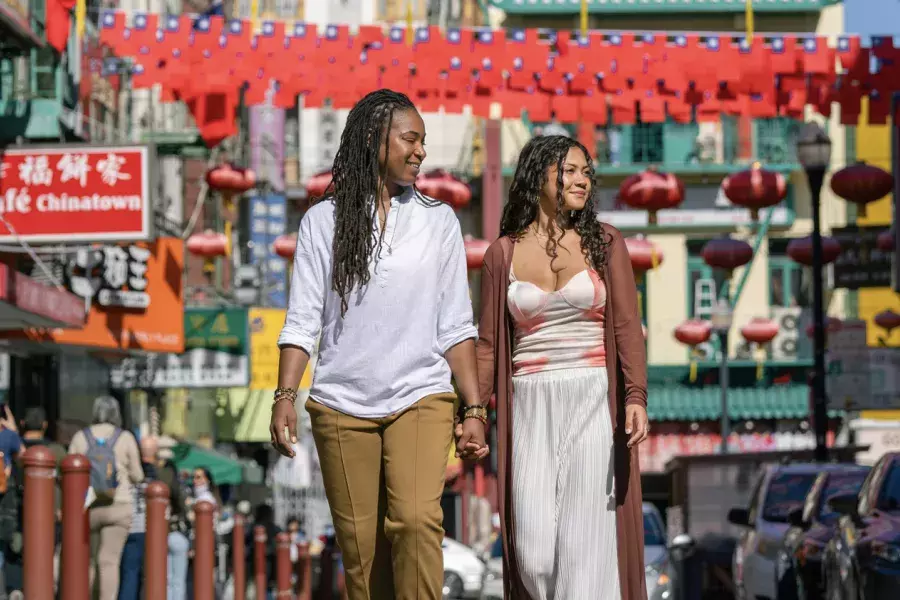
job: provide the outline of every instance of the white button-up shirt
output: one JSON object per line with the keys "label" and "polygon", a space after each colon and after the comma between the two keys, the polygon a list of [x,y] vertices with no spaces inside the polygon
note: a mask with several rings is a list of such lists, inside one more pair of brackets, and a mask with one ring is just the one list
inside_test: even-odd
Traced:
{"label": "white button-up shirt", "polygon": [[310,393],[311,399],[338,411],[361,418],[379,418],[400,412],[427,395],[453,391],[449,366],[444,357],[445,352],[466,339],[476,337],[468,285],[464,245],[458,220],[448,205],[431,206],[409,188],[399,197],[392,198],[387,216],[380,255],[371,259],[369,284],[361,290],[357,286],[348,297],[349,309],[342,318],[340,297],[332,288],[332,248],[335,224],[335,206],[332,200],[321,201],[307,212],[300,224],[286,320],[278,341],[279,346],[298,346],[310,354],[319,339],[318,357]]}

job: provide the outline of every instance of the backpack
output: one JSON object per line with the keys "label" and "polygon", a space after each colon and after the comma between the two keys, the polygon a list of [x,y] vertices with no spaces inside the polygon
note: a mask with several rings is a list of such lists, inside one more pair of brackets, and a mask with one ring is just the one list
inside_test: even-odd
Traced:
{"label": "backpack", "polygon": [[114,452],[115,445],[122,431],[117,428],[109,438],[99,440],[94,437],[89,428],[83,430],[88,445],[87,456],[90,462],[90,486],[96,495],[98,503],[105,504],[112,503],[118,483],[116,460]]}

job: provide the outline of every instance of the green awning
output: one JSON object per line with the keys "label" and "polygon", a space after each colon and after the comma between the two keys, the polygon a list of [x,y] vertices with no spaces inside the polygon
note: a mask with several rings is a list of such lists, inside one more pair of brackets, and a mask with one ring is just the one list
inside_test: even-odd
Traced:
{"label": "green awning", "polygon": [[[805,418],[809,413],[809,389],[806,385],[791,384],[766,387],[729,388],[728,393],[728,411],[731,417],[737,420],[770,419],[794,419]],[[650,385],[648,392],[648,411],[650,419],[654,421],[690,421],[719,420],[721,413],[721,389],[716,386],[687,386],[675,384],[671,385]]]}
{"label": "green awning", "polygon": [[237,485],[242,483],[244,467],[241,461],[229,457],[217,451],[203,448],[191,444],[181,443],[173,448],[173,461],[179,472],[185,470],[189,471],[198,468],[205,468],[209,470],[216,485]]}

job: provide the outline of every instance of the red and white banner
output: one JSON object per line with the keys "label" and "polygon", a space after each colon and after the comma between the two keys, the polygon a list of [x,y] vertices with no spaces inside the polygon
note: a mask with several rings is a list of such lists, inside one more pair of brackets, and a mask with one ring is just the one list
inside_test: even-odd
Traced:
{"label": "red and white banner", "polygon": [[145,146],[62,146],[10,148],[0,153],[0,241],[56,242],[141,241],[151,239],[152,208],[151,149]]}

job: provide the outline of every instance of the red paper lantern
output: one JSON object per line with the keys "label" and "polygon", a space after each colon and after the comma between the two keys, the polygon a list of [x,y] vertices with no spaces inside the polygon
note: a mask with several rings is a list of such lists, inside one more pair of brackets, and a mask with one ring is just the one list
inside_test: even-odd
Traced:
{"label": "red paper lantern", "polygon": [[745,340],[761,345],[771,342],[777,335],[779,331],[779,326],[774,320],[766,318],[753,318],[750,322],[742,327],[740,331]]}
{"label": "red paper lantern", "polygon": [[305,186],[308,198],[318,198],[324,196],[332,181],[332,174],[330,170],[326,170],[314,175],[308,179]]}
{"label": "red paper lantern", "polygon": [[[833,317],[826,316],[824,321],[826,337],[830,333],[835,332],[840,330],[842,326],[842,320]],[[814,338],[814,323],[810,323],[805,329],[805,332],[808,338]]]}
{"label": "red paper lantern", "polygon": [[696,319],[690,319],[679,325],[674,331],[674,336],[679,342],[692,347],[706,342],[710,339],[712,332],[712,327],[709,322]]}
{"label": "red paper lantern", "polygon": [[[813,265],[813,242],[812,235],[800,238],[795,238],[787,245],[787,254],[796,262],[808,266]],[[839,241],[832,237],[826,236],[822,236],[822,258],[823,264],[829,264],[837,259],[840,254],[842,249]]]}
{"label": "red paper lantern", "polygon": [[633,269],[639,275],[655,268],[662,264],[664,256],[654,243],[641,236],[636,237],[630,237],[625,239],[626,246],[630,257]]}
{"label": "red paper lantern", "polygon": [[187,249],[190,253],[204,258],[208,260],[217,257],[226,255],[227,251],[227,237],[222,233],[208,230],[204,232],[192,235],[187,241],[186,245]]}
{"label": "red paper lantern", "polygon": [[858,216],[866,217],[866,205],[882,198],[892,192],[894,179],[890,173],[876,166],[870,165],[860,161],[855,164],[847,166],[835,173],[831,179],[831,188],[836,195],[858,206]]}
{"label": "red paper lantern", "polygon": [[888,309],[877,314],[874,318],[874,323],[888,332],[889,336],[894,328],[900,327],[900,315],[892,310]]}
{"label": "red paper lantern", "polygon": [[206,181],[210,188],[217,191],[225,193],[241,193],[251,190],[256,184],[256,176],[254,170],[239,168],[226,163],[212,168],[206,173]]}
{"label": "red paper lantern", "polygon": [[746,242],[727,237],[711,239],[702,249],[702,256],[707,265],[729,271],[745,265],[753,259],[753,248]]}
{"label": "red paper lantern", "polygon": [[467,266],[469,270],[476,270],[481,268],[483,264],[485,255],[490,244],[487,240],[476,239],[467,234],[464,239]]}
{"label": "red paper lantern", "polygon": [[445,203],[456,209],[464,208],[470,203],[472,194],[468,185],[442,169],[435,169],[419,176],[416,181],[416,187],[425,195]]}
{"label": "red paper lantern", "polygon": [[684,185],[678,177],[673,174],[661,173],[654,169],[649,169],[629,177],[622,182],[619,189],[619,199],[629,206],[638,210],[647,210],[649,214],[648,219],[650,224],[656,224],[657,220],[656,213],[660,210],[675,208],[681,204],[684,198]]}
{"label": "red paper lantern", "polygon": [[293,260],[295,254],[297,242],[297,238],[296,234],[292,234],[288,235],[281,235],[276,238],[273,245],[276,253],[281,257],[287,260]]}
{"label": "red paper lantern", "polygon": [[893,230],[888,230],[879,234],[876,239],[876,247],[883,252],[893,252],[895,249],[895,234]]}
{"label": "red paper lantern", "polygon": [[725,195],[733,204],[749,209],[753,220],[758,220],[759,210],[777,205],[787,196],[787,181],[783,174],[762,169],[758,164],[749,169],[729,175],[722,183],[722,188]]}

